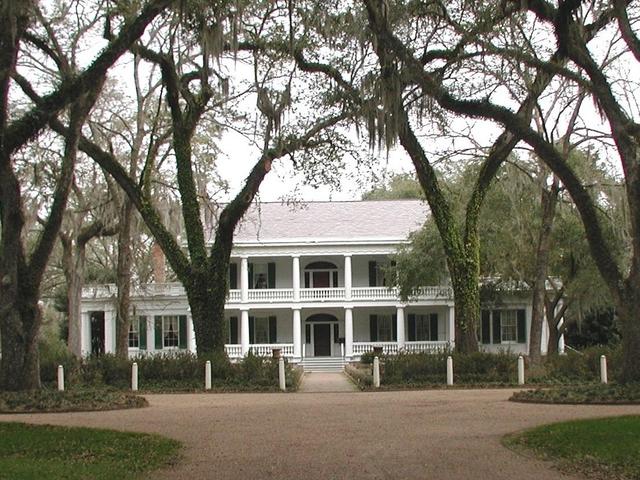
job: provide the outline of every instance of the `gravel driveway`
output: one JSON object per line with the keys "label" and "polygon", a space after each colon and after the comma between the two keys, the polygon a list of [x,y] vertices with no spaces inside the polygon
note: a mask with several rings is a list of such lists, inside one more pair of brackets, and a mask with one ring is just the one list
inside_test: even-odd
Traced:
{"label": "gravel driveway", "polygon": [[150,408],[122,411],[91,413],[16,415],[1,415],[0,420],[98,427],[159,433],[180,440],[186,445],[185,458],[175,467],[153,475],[153,479],[382,479],[504,479],[514,480],[570,478],[555,471],[546,463],[520,456],[500,446],[500,439],[504,434],[537,425],[566,419],[640,413],[640,406],[556,406],[509,403],[510,390],[449,390],[404,392],[288,394],[201,394],[149,395]]}

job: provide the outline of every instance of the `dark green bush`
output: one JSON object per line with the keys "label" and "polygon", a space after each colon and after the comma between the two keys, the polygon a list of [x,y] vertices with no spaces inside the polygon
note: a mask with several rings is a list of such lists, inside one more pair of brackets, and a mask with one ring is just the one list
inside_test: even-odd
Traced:
{"label": "dark green bush", "polygon": [[534,372],[527,381],[531,383],[575,383],[598,382],[600,377],[600,356],[604,354],[607,358],[609,380],[614,381],[619,378],[622,352],[620,346],[600,346],[587,348],[578,353],[569,351],[566,355],[555,355],[547,357],[541,371]]}

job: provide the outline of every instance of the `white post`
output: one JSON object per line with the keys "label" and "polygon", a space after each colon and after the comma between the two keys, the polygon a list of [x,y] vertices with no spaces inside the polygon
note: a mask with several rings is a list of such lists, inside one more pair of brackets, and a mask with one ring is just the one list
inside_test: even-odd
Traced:
{"label": "white post", "polygon": [[187,351],[192,353],[196,353],[195,332],[193,326],[192,316],[190,313],[190,308],[188,308],[189,315],[187,315]]}
{"label": "white post", "polygon": [[284,358],[280,357],[278,361],[279,382],[279,386],[280,390],[285,391],[286,391],[285,371]]}
{"label": "white post", "polygon": [[344,344],[345,343],[340,343],[341,351],[341,357],[345,358],[344,357],[345,355]]}
{"label": "white post", "polygon": [[298,255],[294,255],[292,258],[292,274],[293,296],[293,300],[297,303],[300,299],[300,259]]}
{"label": "white post", "polygon": [[111,353],[115,353],[115,322],[116,324],[115,316],[116,318],[115,311],[111,310],[105,309],[104,314],[104,353],[110,354]]}
{"label": "white post", "polygon": [[249,344],[250,340],[249,335],[249,311],[245,309],[246,310],[241,310],[241,348],[242,356],[246,356],[249,351]]}
{"label": "white post", "polygon": [[302,356],[302,349],[301,326],[301,313],[300,309],[293,309],[293,357],[296,359],[300,359]]}
{"label": "white post", "polygon": [[525,368],[524,359],[522,355],[521,354],[518,358],[518,363],[517,361],[518,369],[518,384],[520,385],[524,385],[525,383]]}
{"label": "white post", "polygon": [[346,300],[351,300],[352,296],[352,273],[351,254],[344,254],[344,275],[345,297]]}
{"label": "white post", "polygon": [[405,322],[404,307],[400,306],[397,309],[397,342],[398,350],[400,351],[404,350],[405,346]]}
{"label": "white post", "polygon": [[244,256],[245,257],[241,257],[241,275],[240,279],[241,293],[241,302],[244,303],[248,302],[249,277],[248,276],[248,257]]}
{"label": "white post", "polygon": [[453,360],[451,356],[447,356],[447,385],[452,387],[453,383]]}
{"label": "white post", "polygon": [[137,362],[133,362],[132,366],[131,381],[131,387],[132,391],[138,391],[138,366]]}
{"label": "white post", "polygon": [[305,342],[302,346],[302,357],[305,358],[306,356],[306,344]]}
{"label": "white post", "polygon": [[455,308],[453,305],[449,307],[449,316],[448,314],[449,326],[448,339],[450,348],[453,349],[455,345]]}
{"label": "white post", "polygon": [[375,356],[373,362],[373,385],[376,389],[380,387],[380,369],[379,360],[377,356]]}
{"label": "white post", "polygon": [[205,390],[211,390],[212,377],[211,362],[212,361],[207,360],[205,366]]}
{"label": "white post", "polygon": [[58,366],[57,375],[57,383],[58,389],[59,391],[63,391],[65,390],[64,379],[64,367],[61,365]]}
{"label": "white post", "polygon": [[606,384],[608,383],[607,364],[606,356],[605,355],[601,355],[600,360],[600,371],[601,383]]}
{"label": "white post", "polygon": [[353,355],[353,308],[345,308],[345,356],[350,359]]}

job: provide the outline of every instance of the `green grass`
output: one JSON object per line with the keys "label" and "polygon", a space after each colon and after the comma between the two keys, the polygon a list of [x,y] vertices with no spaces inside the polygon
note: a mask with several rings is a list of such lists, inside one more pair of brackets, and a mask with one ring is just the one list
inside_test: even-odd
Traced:
{"label": "green grass", "polygon": [[142,397],[126,392],[120,392],[113,389],[102,388],[98,389],[88,389],[69,390],[61,392],[54,390],[43,389],[39,390],[18,392],[0,392],[0,413],[60,412],[79,411],[96,411],[144,407],[148,405],[147,401]]}
{"label": "green grass", "polygon": [[0,423],[0,479],[23,480],[45,478],[49,480],[62,479],[130,479],[141,478],[142,474],[172,463],[180,453],[180,442],[153,435],[84,428],[72,428],[48,426],[40,426],[17,423]]}
{"label": "green grass", "polygon": [[505,438],[505,444],[512,447],[530,449],[544,458],[559,460],[562,470],[576,470],[602,478],[621,478],[636,479],[640,478],[640,416],[624,416],[618,417],[572,421],[543,426]]}

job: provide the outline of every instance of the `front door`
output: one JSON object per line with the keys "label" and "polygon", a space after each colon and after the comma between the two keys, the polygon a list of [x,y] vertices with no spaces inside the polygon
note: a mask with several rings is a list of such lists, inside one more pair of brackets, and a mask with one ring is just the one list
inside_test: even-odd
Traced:
{"label": "front door", "polygon": [[331,356],[331,324],[314,324],[314,356]]}
{"label": "front door", "polygon": [[105,335],[105,316],[103,311],[95,311],[90,313],[91,355],[101,355],[104,353],[105,345],[104,339]]}

